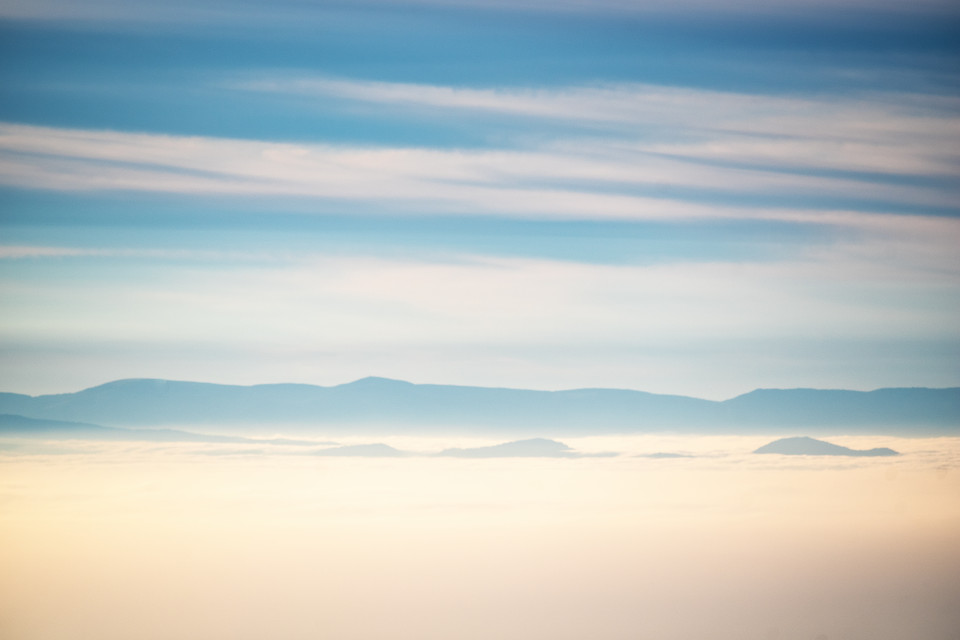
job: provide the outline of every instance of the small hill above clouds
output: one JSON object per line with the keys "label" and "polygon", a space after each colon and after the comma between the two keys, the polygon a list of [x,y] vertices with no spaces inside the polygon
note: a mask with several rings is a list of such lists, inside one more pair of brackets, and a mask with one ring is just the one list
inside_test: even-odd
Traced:
{"label": "small hill above clouds", "polygon": [[507,457],[570,457],[576,455],[566,444],[543,438],[535,438],[526,440],[517,441],[490,446],[471,448],[456,448],[446,449],[437,455],[443,456],[474,458]]}
{"label": "small hill above clouds", "polygon": [[445,450],[436,455],[442,456],[468,458],[534,457],[560,458],[584,457],[588,454],[581,454],[574,451],[568,446],[560,442],[542,438],[534,438],[490,446],[471,448],[453,448]]}
{"label": "small hill above clouds", "polygon": [[791,437],[777,440],[761,447],[753,453],[764,454],[831,456],[873,457],[899,455],[899,453],[889,448],[876,448],[868,450],[856,450],[808,437]]}
{"label": "small hill above clouds", "polygon": [[312,455],[338,457],[403,457],[411,455],[408,452],[402,451],[388,445],[380,443],[373,444],[347,445],[327,449],[323,449],[311,452]]}

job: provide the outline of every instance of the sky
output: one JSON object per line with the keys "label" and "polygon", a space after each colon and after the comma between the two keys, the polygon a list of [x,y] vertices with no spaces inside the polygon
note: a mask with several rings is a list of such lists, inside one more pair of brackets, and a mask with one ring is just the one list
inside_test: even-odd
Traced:
{"label": "sky", "polygon": [[0,13],[0,390],[34,394],[71,391],[124,377],[151,377],[242,384],[285,382],[339,384],[372,374],[417,382],[536,388],[620,387],[721,399],[762,387],[850,388],[960,386],[960,7],[950,2],[739,0],[729,2],[392,0],[347,2],[196,0],[189,2],[4,0]]}

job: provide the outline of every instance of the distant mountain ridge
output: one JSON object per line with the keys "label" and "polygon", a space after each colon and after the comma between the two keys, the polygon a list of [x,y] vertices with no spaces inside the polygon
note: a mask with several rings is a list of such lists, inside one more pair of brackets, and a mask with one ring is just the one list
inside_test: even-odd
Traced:
{"label": "distant mountain ridge", "polygon": [[313,441],[302,441],[278,438],[268,439],[258,439],[224,435],[201,434],[174,429],[131,429],[116,427],[108,427],[87,423],[31,418],[14,414],[0,414],[0,437],[108,441],[221,443],[311,445],[319,445],[324,443]]}
{"label": "distant mountain ridge", "polygon": [[647,432],[651,431],[720,432],[773,432],[803,428],[814,432],[841,429],[859,433],[960,433],[960,389],[899,388],[864,391],[797,389],[759,389],[723,402],[621,389],[582,389],[554,391],[420,384],[382,378],[366,378],[330,388],[303,384],[272,384],[244,386],[152,379],[119,380],[72,393],[34,396],[0,392],[0,412],[42,419],[93,423],[107,426],[218,425],[242,428],[246,425],[280,424],[304,430],[337,427],[379,430],[393,429],[519,431],[554,434]]}

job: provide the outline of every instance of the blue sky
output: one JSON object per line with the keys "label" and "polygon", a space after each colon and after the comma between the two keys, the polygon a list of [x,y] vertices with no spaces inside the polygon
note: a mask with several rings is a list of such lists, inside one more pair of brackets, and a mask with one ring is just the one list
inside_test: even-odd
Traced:
{"label": "blue sky", "polygon": [[609,386],[722,398],[760,387],[954,386],[960,384],[960,152],[960,10],[946,2],[677,2],[472,2],[464,0],[356,2],[149,2],[33,0],[0,5],[0,389],[31,393],[66,391],[122,377],[159,377],[238,383],[290,381],[335,384],[371,374],[424,382],[553,388]]}

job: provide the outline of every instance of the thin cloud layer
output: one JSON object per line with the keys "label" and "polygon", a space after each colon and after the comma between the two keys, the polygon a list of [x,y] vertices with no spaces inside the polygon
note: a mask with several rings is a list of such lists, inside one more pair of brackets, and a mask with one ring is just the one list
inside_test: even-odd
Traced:
{"label": "thin cloud layer", "polygon": [[[954,175],[959,167],[954,149],[960,138],[960,102],[956,98],[902,94],[810,97],[784,97],[635,84],[588,87],[528,89],[484,89],[321,78],[268,79],[235,84],[242,89],[339,98],[411,108],[491,112],[520,117],[555,119],[588,126],[611,128],[618,137],[651,139],[664,146],[651,145],[650,152],[681,153],[687,159],[717,159],[763,164],[773,161],[773,169],[817,168],[896,173]],[[644,149],[643,145],[620,145],[627,148]]]}
{"label": "thin cloud layer", "polygon": [[[169,265],[162,277],[142,286],[153,264],[127,266],[122,281],[78,282],[72,279],[27,287],[4,283],[7,313],[0,324],[0,340],[41,345],[53,335],[63,344],[125,344],[132,354],[149,344],[163,345],[173,357],[185,347],[195,359],[211,349],[281,364],[271,376],[283,377],[309,361],[324,369],[323,363],[354,359],[350,367],[389,367],[385,374],[431,382],[430,370],[449,369],[453,381],[522,386],[522,379],[496,372],[510,360],[514,375],[560,357],[582,358],[581,346],[610,371],[629,371],[638,351],[654,362],[693,350],[691,365],[717,381],[700,390],[701,395],[735,395],[742,387],[718,382],[736,361],[734,353],[752,343],[775,362],[797,345],[883,344],[889,352],[870,356],[879,359],[903,352],[909,344],[950,344],[960,339],[954,320],[960,312],[957,263],[949,273],[923,254],[931,242],[918,242],[914,256],[890,263],[889,254],[906,248],[880,239],[867,251],[862,243],[778,262],[713,263],[642,266],[589,265],[567,262],[482,258],[455,262],[317,257],[287,264],[222,268]],[[644,382],[627,386],[679,392],[693,380],[689,368],[633,366]],[[836,348],[828,366],[838,367],[843,351]],[[694,357],[708,345],[713,357]],[[77,265],[79,275],[97,267]],[[272,368],[258,365],[256,378]]]}

